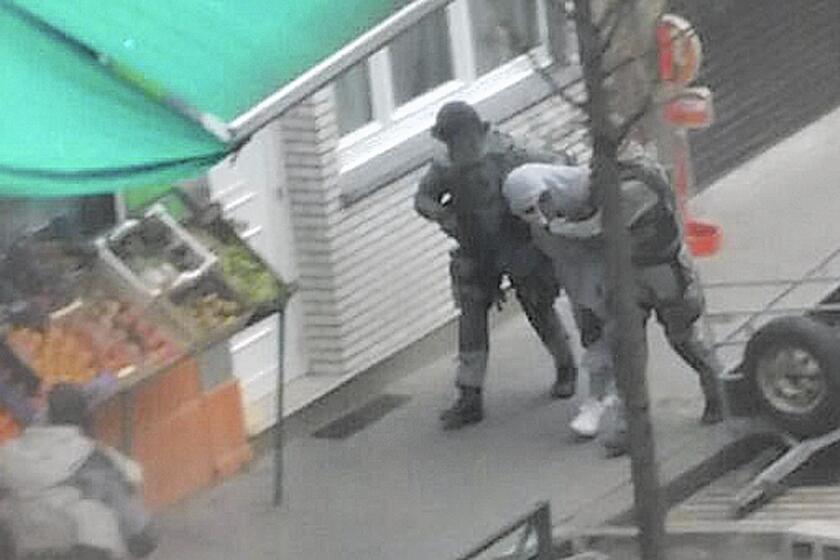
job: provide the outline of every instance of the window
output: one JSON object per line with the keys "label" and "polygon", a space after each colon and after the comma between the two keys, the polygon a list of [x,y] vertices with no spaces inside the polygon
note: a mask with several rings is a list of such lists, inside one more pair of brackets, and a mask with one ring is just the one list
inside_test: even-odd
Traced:
{"label": "window", "polygon": [[445,11],[438,11],[428,16],[412,29],[395,39],[389,49],[395,103],[400,106],[453,78],[452,59],[450,49],[449,28]]}
{"label": "window", "polygon": [[335,91],[338,119],[339,134],[344,135],[360,128],[373,119],[372,108],[370,93],[370,79],[368,67],[366,62],[361,62],[352,67],[337,79]]}
{"label": "window", "polygon": [[519,55],[524,51],[536,47],[540,41],[538,25],[537,0],[470,0],[470,11],[473,30],[473,38],[476,57],[477,74],[482,75]]}
{"label": "window", "polygon": [[[394,115],[405,116],[407,112],[398,110],[415,100],[429,98],[429,103],[440,100],[442,96],[479,79],[510,62],[522,53],[546,43],[545,0],[454,0],[450,5],[427,16],[411,29],[399,36],[381,51],[353,67],[336,80],[334,85],[340,133],[345,136],[372,122],[387,125],[395,119]],[[408,4],[410,0],[391,0],[394,13]],[[412,104],[408,113],[416,108]]]}

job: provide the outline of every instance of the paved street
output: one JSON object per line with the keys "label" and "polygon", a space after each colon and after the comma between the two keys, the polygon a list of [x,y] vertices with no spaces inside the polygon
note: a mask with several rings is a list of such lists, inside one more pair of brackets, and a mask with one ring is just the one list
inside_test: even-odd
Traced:
{"label": "paved street", "polygon": [[[386,385],[384,392],[408,397],[407,401],[368,427],[342,441],[299,436],[286,447],[286,500],[279,510],[270,507],[272,474],[270,456],[259,459],[251,468],[218,487],[173,508],[161,517],[163,540],[155,559],[189,559],[421,560],[454,558],[539,500],[550,500],[555,523],[625,502],[629,487],[628,459],[605,460],[597,443],[574,443],[567,426],[575,405],[548,399],[550,361],[521,315],[508,312],[493,333],[486,420],[475,427],[452,433],[440,432],[436,415],[452,398],[453,354],[431,355],[421,368]],[[694,201],[695,210],[723,225],[725,240],[722,254],[701,263],[706,281],[796,276],[840,244],[839,194],[840,160],[834,155],[840,142],[840,112],[836,112],[721,180]],[[710,455],[731,439],[725,427],[701,428],[697,423],[702,403],[695,376],[674,358],[655,324],[651,329],[650,375],[659,458],[667,478]],[[780,289],[715,291],[709,294],[712,310],[762,305]],[[732,324],[718,325],[718,335]],[[801,292],[799,298],[815,297]]]}

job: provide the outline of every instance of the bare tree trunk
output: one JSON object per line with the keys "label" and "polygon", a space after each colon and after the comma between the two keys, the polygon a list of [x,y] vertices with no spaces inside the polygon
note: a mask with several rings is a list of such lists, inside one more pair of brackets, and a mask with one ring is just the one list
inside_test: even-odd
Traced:
{"label": "bare tree trunk", "polygon": [[[602,22],[601,37],[603,43],[604,37],[609,31],[608,27],[615,26],[610,44],[604,53],[604,68],[618,68],[604,81],[609,93],[610,108],[618,115],[628,119],[653,96],[658,88],[657,79],[657,60],[655,34],[656,23],[666,8],[667,0],[593,0],[593,16]],[[667,132],[663,127],[657,111],[650,111],[637,123],[635,138],[646,147],[655,145],[657,152],[668,154],[669,146]],[[606,14],[614,14],[610,21],[603,21]],[[629,60],[633,60],[631,64],[624,64]]]}
{"label": "bare tree trunk", "polygon": [[[602,34],[595,22],[591,0],[575,0],[575,14],[583,71],[588,97],[587,107],[593,141],[593,185],[597,187],[596,195],[603,208],[604,226],[607,249],[607,286],[610,296],[610,312],[617,322],[618,337],[615,357],[617,382],[627,410],[632,477],[634,488],[636,518],[640,531],[640,547],[643,560],[664,560],[664,521],[650,414],[646,372],[646,342],[636,308],[629,236],[623,225],[621,214],[619,171],[617,161],[621,138],[619,127],[611,116],[611,102],[606,85],[607,77]],[[599,20],[611,9],[608,5],[601,13]],[[628,2],[632,0],[612,0],[616,2]]]}

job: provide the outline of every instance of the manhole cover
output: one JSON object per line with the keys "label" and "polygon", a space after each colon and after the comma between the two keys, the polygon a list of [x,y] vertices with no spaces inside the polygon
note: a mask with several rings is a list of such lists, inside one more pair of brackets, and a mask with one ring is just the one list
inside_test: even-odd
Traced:
{"label": "manhole cover", "polygon": [[327,439],[345,439],[361,431],[381,419],[388,413],[402,405],[411,398],[406,395],[384,394],[375,398],[359,408],[339,418],[314,432],[312,436],[316,438]]}

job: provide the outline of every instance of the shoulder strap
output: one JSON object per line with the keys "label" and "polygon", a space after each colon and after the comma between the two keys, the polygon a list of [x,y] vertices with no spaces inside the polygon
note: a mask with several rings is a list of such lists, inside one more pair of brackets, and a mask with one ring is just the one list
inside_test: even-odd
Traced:
{"label": "shoulder strap", "polygon": [[663,168],[655,162],[651,160],[638,158],[633,160],[625,160],[619,161],[619,170],[621,181],[636,180],[642,182],[655,193],[661,204],[665,205],[668,209],[672,211],[676,210],[676,198]]}

